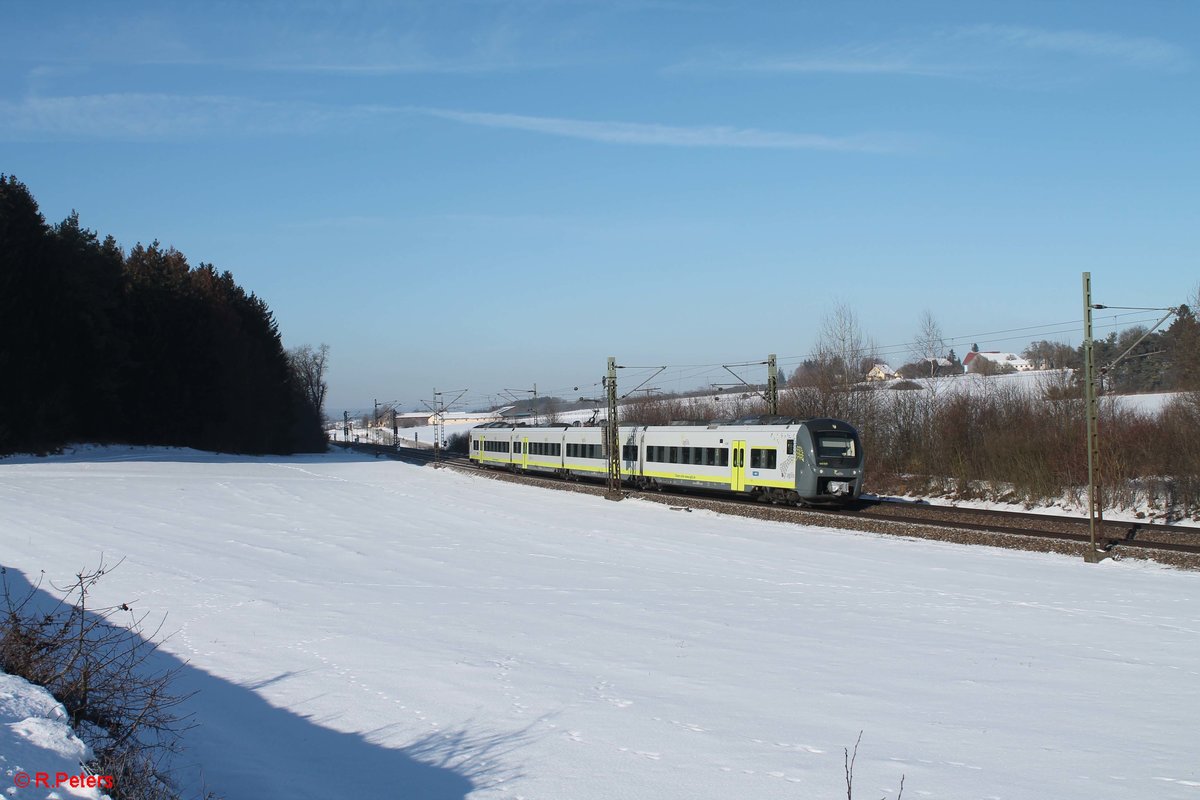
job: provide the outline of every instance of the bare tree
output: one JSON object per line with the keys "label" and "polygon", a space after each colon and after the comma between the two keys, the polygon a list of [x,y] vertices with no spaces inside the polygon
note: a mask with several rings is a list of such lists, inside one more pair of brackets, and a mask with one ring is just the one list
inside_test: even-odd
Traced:
{"label": "bare tree", "polygon": [[867,341],[853,309],[846,302],[838,302],[823,319],[816,348],[816,358],[820,383],[824,388],[856,382],[862,376],[858,374],[863,358],[872,348]]}
{"label": "bare tree", "polygon": [[327,391],[327,386],[324,377],[328,364],[329,345],[322,344],[316,349],[308,345],[296,347],[288,352],[289,361],[304,398],[307,403],[319,418],[323,418],[323,408]]}
{"label": "bare tree", "polygon": [[911,352],[919,361],[928,366],[930,378],[936,377],[939,360],[944,358],[947,350],[947,345],[939,323],[930,310],[926,309],[921,315],[917,332],[911,346]]}

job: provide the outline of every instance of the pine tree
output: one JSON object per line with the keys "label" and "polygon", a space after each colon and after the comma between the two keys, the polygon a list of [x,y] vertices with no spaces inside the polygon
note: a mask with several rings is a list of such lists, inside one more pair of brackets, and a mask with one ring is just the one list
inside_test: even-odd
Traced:
{"label": "pine tree", "polygon": [[1192,309],[1184,304],[1175,319],[1164,335],[1170,387],[1178,390],[1189,391],[1200,391],[1200,323]]}

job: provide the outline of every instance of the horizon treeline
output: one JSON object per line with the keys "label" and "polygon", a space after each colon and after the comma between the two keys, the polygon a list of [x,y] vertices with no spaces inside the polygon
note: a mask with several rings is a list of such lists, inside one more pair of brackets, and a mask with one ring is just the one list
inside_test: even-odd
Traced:
{"label": "horizon treeline", "polygon": [[81,226],[76,212],[57,225],[48,226],[28,188],[13,176],[0,177],[0,453],[48,451],[76,441],[178,446],[246,454],[309,452],[326,449],[320,413],[304,395],[284,349],[276,322],[265,301],[236,284],[231,273],[202,262],[194,268],[175,248],[137,244],[126,255],[111,235],[103,239]]}

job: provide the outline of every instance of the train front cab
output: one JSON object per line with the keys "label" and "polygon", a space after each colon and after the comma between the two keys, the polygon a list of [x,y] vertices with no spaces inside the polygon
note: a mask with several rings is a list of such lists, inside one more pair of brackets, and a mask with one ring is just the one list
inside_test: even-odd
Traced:
{"label": "train front cab", "polygon": [[797,467],[796,472],[797,492],[807,503],[845,503],[860,496],[862,485],[863,450],[857,431],[844,421],[822,418],[803,421],[798,432],[796,448]]}

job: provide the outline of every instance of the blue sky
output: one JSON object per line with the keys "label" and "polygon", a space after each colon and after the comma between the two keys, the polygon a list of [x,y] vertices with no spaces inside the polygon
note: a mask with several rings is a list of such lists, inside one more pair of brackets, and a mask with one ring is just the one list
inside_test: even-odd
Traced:
{"label": "blue sky", "polygon": [[[0,62],[0,170],[27,183],[51,223],[78,209],[83,224],[128,246],[156,240],[232,273],[271,305],[287,345],[330,344],[329,407],[366,407],[376,398],[416,408],[438,390],[467,389],[470,406],[537,384],[541,394],[592,395],[610,354],[627,366],[669,365],[653,385],[676,390],[732,380],[719,365],[760,360],[773,351],[788,372],[813,349],[824,315],[844,303],[890,362],[901,363],[927,309],[961,356],[970,347],[1020,350],[1030,338],[1080,341],[1081,272],[1091,270],[1097,303],[1158,307],[1186,302],[1200,283],[1200,61],[1200,4],[1189,2],[803,2],[480,0],[468,3],[8,3]],[[1144,313],[1097,321],[1124,324],[1156,316]],[[620,379],[630,388],[646,374],[633,368]]]}

